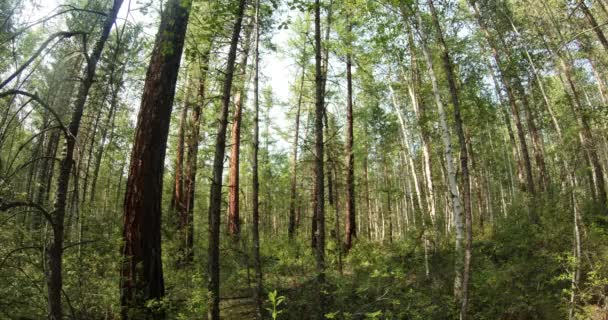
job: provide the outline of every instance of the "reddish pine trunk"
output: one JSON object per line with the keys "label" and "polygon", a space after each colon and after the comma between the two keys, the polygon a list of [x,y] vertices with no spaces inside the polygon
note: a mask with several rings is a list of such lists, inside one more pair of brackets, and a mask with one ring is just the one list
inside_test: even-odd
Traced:
{"label": "reddish pine trunk", "polygon": [[235,240],[239,240],[240,230],[240,205],[239,200],[240,150],[241,136],[240,138],[241,127],[243,98],[246,84],[247,63],[250,47],[249,36],[250,38],[251,28],[248,28],[244,40],[245,41],[241,60],[239,63],[239,72],[242,76],[242,82],[234,99],[235,108],[231,133],[231,148],[229,168],[229,174],[228,213],[228,231],[230,236]]}
{"label": "reddish pine trunk", "polygon": [[[189,14],[189,3],[185,7],[180,0],[170,0],[165,7],[146,76],[132,152],[125,195],[122,256],[124,260],[121,272],[121,314],[123,319],[153,318],[145,302],[162,298],[164,294],[164,284],[161,257],[161,216],[162,182],[167,139],[176,84]],[[172,44],[171,50],[167,50],[167,44]]]}
{"label": "reddish pine trunk", "polygon": [[177,144],[176,148],[174,181],[173,188],[173,192],[171,202],[171,209],[176,211],[178,220],[178,229],[181,229],[184,223],[185,204],[184,203],[184,177],[183,173],[184,169],[184,150],[186,126],[189,104],[189,96],[190,94],[188,76],[186,76],[185,90],[184,103],[181,110]]}

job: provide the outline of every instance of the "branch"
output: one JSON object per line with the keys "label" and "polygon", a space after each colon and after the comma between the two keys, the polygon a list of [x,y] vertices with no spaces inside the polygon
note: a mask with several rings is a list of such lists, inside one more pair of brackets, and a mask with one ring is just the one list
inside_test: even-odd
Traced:
{"label": "branch", "polygon": [[47,104],[35,93],[30,93],[22,90],[12,89],[4,92],[0,92],[0,98],[2,98],[11,95],[22,95],[28,97],[37,102],[51,114],[59,124],[59,127],[63,132],[66,137],[68,136],[68,132],[66,127],[61,120],[60,116]]}
{"label": "branch", "polygon": [[43,215],[48,222],[52,225],[54,225],[52,217],[50,213],[44,208],[40,205],[32,202],[19,201],[11,202],[6,202],[5,203],[3,199],[0,199],[0,211],[7,211],[14,208],[23,207],[27,207],[37,209],[39,213]]}
{"label": "branch", "polygon": [[39,246],[25,246],[27,247],[22,247],[11,250],[10,252],[6,254],[0,263],[0,271],[4,266],[5,264],[12,255],[18,252],[30,249],[36,249],[40,250],[43,249]]}
{"label": "branch", "polygon": [[64,250],[77,246],[89,244],[95,243],[99,241],[100,240],[86,240],[79,242],[75,243],[71,243],[66,245],[62,248]]}
{"label": "branch", "polygon": [[64,10],[51,15],[47,17],[42,18],[30,24],[25,26],[19,30],[15,32],[12,36],[3,41],[0,45],[3,45],[8,42],[13,40],[17,37],[22,34],[27,30],[39,24],[44,23],[58,16],[75,11],[78,12],[82,12],[100,15],[105,17],[107,14],[103,12],[89,9],[79,8],[72,5],[61,5],[58,7],[68,7],[69,9]]}
{"label": "branch", "polygon": [[11,81],[18,75],[33,62],[52,41],[56,38],[68,38],[77,35],[82,34],[86,34],[83,32],[58,32],[53,34],[47,38],[28,60],[23,63],[17,70],[0,84],[0,90],[5,86]]}

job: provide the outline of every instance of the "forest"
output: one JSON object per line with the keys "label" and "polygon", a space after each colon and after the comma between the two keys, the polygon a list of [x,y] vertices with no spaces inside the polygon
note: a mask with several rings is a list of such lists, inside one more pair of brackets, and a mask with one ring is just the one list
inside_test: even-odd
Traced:
{"label": "forest", "polygon": [[608,319],[608,0],[0,0],[0,319],[135,319],[457,319],[461,320]]}

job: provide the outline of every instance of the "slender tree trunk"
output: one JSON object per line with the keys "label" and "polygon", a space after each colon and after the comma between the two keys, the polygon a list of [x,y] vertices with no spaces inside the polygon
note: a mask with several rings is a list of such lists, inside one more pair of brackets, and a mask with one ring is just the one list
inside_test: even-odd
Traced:
{"label": "slender tree trunk", "polygon": [[363,160],[364,180],[365,196],[364,200],[366,205],[366,209],[367,231],[367,236],[368,240],[372,240],[372,220],[371,203],[369,185],[369,179],[368,156],[368,151],[369,149],[366,141],[365,146],[365,151]]}
{"label": "slender tree trunk", "polygon": [[98,62],[123,0],[115,0],[104,21],[100,36],[96,42],[86,64],[82,82],[79,87],[69,125],[64,154],[61,161],[53,212],[53,236],[46,248],[47,263],[46,272],[48,303],[48,318],[52,320],[59,320],[63,319],[63,313],[61,301],[63,280],[62,273],[63,244],[64,240],[64,223],[66,208],[66,203],[70,177],[72,170],[75,145],[83,113],[89,90],[93,83]]}
{"label": "slender tree trunk", "polygon": [[[544,34],[540,35],[545,43],[546,47],[555,59],[566,79],[563,87],[571,89],[567,96],[580,129],[579,138],[587,156],[588,161],[592,169],[592,176],[591,183],[593,183],[595,188],[590,188],[597,190],[597,198],[603,209],[604,213],[608,213],[607,200],[608,202],[603,170],[597,151],[590,126],[581,101],[579,93],[574,82],[571,68],[573,59],[566,49],[565,57],[557,50],[553,50],[545,38]],[[558,26],[553,13],[551,9],[543,2],[544,8],[551,21],[551,24],[560,42],[564,43],[564,38]]]}
{"label": "slender tree trunk", "polygon": [[222,105],[218,121],[218,126],[215,147],[215,154],[213,164],[213,173],[211,182],[209,206],[208,218],[209,222],[208,259],[208,320],[219,320],[220,314],[219,305],[220,295],[219,261],[221,202],[222,204],[222,183],[223,167],[225,151],[229,109],[231,92],[234,74],[236,56],[240,32],[246,4],[248,0],[239,0],[231,39],[222,91]]}
{"label": "slender tree trunk", "polygon": [[255,67],[254,72],[254,121],[253,144],[252,179],[253,188],[252,193],[252,222],[253,244],[253,254],[256,284],[254,292],[254,298],[256,305],[256,316],[258,320],[263,319],[263,278],[260,254],[259,214],[259,188],[258,165],[259,137],[259,59],[260,21],[260,0],[256,0],[255,5],[255,34],[254,57]]}
{"label": "slender tree trunk", "polygon": [[122,67],[117,80],[118,83],[113,90],[109,110],[101,130],[100,142],[95,155],[93,173],[91,184],[89,202],[91,203],[95,200],[97,182],[103,154],[105,150],[105,144],[108,137],[108,127],[114,127],[115,114],[117,111],[119,104],[119,94],[123,81],[124,67]]}
{"label": "slender tree trunk", "polygon": [[[176,84],[188,21],[190,5],[189,1],[170,0],[166,5],[157,34],[146,77],[137,124],[128,175],[124,206],[123,234],[121,282],[121,314],[123,319],[160,318],[164,315],[154,315],[146,306],[146,301],[161,299],[165,292],[162,268],[161,239],[161,210],[163,173],[167,140]],[[172,44],[171,50],[167,50],[167,44]]]}
{"label": "slender tree trunk", "polygon": [[436,219],[435,195],[432,177],[431,152],[431,144],[429,131],[425,123],[425,107],[420,96],[420,80],[418,62],[413,36],[411,28],[407,27],[408,39],[408,43],[410,47],[411,67],[411,80],[408,86],[408,93],[415,113],[417,118],[418,124],[422,139],[422,149],[426,192],[427,208],[431,221],[434,226]]}
{"label": "slender tree trunk", "polygon": [[[562,140],[562,135],[561,128],[558,121],[552,106],[549,101],[548,96],[545,90],[545,87],[543,83],[542,78],[530,54],[528,49],[522,41],[522,45],[524,46],[525,54],[529,64],[532,69],[537,83],[543,97],[544,103],[551,117],[552,122],[554,129],[555,129],[559,139]],[[512,30],[521,38],[521,35],[510,17],[506,16],[508,17]],[[472,8],[476,9],[475,7]]]}
{"label": "slender tree trunk", "polygon": [[529,155],[526,137],[521,118],[519,106],[517,104],[516,99],[512,85],[512,81],[500,58],[497,48],[480,14],[478,9],[472,1],[470,4],[471,8],[477,20],[479,26],[484,33],[484,35],[492,51],[492,55],[499,72],[498,76],[507,94],[507,98],[514,119],[520,146],[520,150],[523,160],[526,177],[526,191],[532,194],[535,194],[535,188],[530,157]]}
{"label": "slender tree trunk", "polygon": [[231,132],[231,151],[229,161],[228,206],[228,232],[233,240],[238,240],[240,235],[240,208],[239,198],[240,153],[240,147],[241,139],[240,134],[241,130],[242,108],[244,98],[247,79],[247,66],[250,47],[250,40],[251,28],[249,27],[245,33],[242,56],[240,62],[238,63],[239,67],[238,74],[242,75],[242,82],[235,95],[234,100],[234,104],[235,108],[234,113]]}
{"label": "slender tree trunk", "polygon": [[188,133],[186,166],[185,179],[185,187],[184,194],[185,198],[184,202],[185,206],[186,224],[182,230],[181,244],[184,258],[183,264],[192,264],[194,257],[194,206],[196,183],[198,151],[200,136],[201,117],[204,106],[206,102],[206,80],[208,72],[210,54],[213,44],[211,41],[201,58],[201,67],[198,90],[198,101],[193,107],[191,114]]}
{"label": "slender tree trunk", "polygon": [[183,223],[185,205],[184,200],[184,150],[186,130],[186,125],[190,100],[190,89],[189,76],[186,74],[185,87],[184,102],[181,110],[175,159],[175,168],[172,199],[171,200],[171,210],[177,213],[178,223],[178,230],[182,229]]}
{"label": "slender tree trunk", "polygon": [[297,174],[298,148],[299,136],[300,118],[304,84],[305,78],[305,61],[302,61],[302,71],[301,80],[299,88],[298,99],[296,108],[295,129],[292,157],[291,179],[290,192],[290,207],[289,211],[288,234],[290,239],[294,238],[297,225],[296,212],[297,190]]}
{"label": "slender tree trunk", "polygon": [[[445,149],[446,164],[448,176],[448,183],[453,210],[456,233],[455,249],[456,257],[455,268],[454,293],[456,300],[460,304],[460,319],[466,318],[467,284],[468,277],[467,272],[468,257],[462,244],[465,236],[465,229],[461,204],[461,199],[456,180],[456,171],[453,165],[451,134],[447,122],[447,117],[440,94],[439,86],[433,68],[432,56],[430,55],[424,35],[418,30],[420,37],[429,75],[431,79],[434,94],[440,117],[440,122]],[[431,10],[434,26],[436,30],[437,38],[442,47],[442,58],[450,89],[451,98],[454,105],[455,122],[460,145],[465,151],[461,153],[461,163],[464,189],[463,194],[465,205],[464,212],[466,220],[470,211],[470,202],[468,198],[468,162],[464,137],[459,111],[459,101],[450,59],[436,15],[432,0],[428,0],[428,5]],[[423,23],[419,13],[417,9],[415,13],[420,29]]]}
{"label": "slender tree trunk", "polygon": [[[344,245],[347,253],[351,249],[353,239],[357,236],[356,232],[355,205],[355,189],[353,141],[354,141],[353,126],[353,95],[352,72],[352,53],[348,51],[346,59],[347,94],[347,126],[346,151],[346,189],[345,236]],[[352,24],[348,22],[348,37],[352,31]],[[350,50],[350,44],[347,50]]]}
{"label": "slender tree trunk", "polygon": [[325,280],[325,232],[324,181],[324,162],[323,117],[325,106],[324,98],[325,98],[324,88],[325,80],[324,78],[325,74],[322,69],[321,24],[320,13],[321,9],[320,0],[315,0],[314,5],[314,17],[315,31],[314,37],[315,45],[315,120],[314,124],[315,130],[314,178],[314,207],[316,226],[315,238],[317,239],[316,243],[315,252],[318,287],[318,297],[317,302],[318,314],[314,315],[319,319],[324,319],[324,305],[322,295],[322,287]]}
{"label": "slender tree trunk", "polygon": [[449,50],[444,40],[443,35],[436,11],[433,4],[433,0],[427,0],[432,16],[433,23],[435,27],[437,39],[442,48],[442,58],[448,82],[450,94],[454,110],[454,117],[455,125],[460,147],[460,157],[462,181],[462,196],[464,205],[465,235],[464,262],[461,283],[456,283],[459,279],[455,279],[455,294],[458,302],[461,304],[460,309],[460,320],[468,319],[468,299],[469,281],[472,252],[472,220],[470,190],[470,179],[469,174],[467,145],[463,127],[464,127],[460,112],[460,105],[456,83],[456,77],[453,70],[453,64],[449,54]]}
{"label": "slender tree trunk", "polygon": [[601,28],[598,24],[595,18],[590,10],[587,6],[585,2],[585,0],[579,0],[578,4],[583,12],[587,20],[592,28],[593,32],[595,32],[600,42],[606,51],[608,52],[608,41]]}

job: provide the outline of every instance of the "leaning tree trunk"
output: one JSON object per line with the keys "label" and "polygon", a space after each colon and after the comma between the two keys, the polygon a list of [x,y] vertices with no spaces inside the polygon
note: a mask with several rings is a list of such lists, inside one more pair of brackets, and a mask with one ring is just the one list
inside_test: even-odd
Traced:
{"label": "leaning tree trunk", "polygon": [[97,40],[86,65],[83,77],[76,98],[69,126],[64,153],[60,165],[53,215],[53,236],[46,248],[47,263],[46,272],[49,319],[56,320],[62,319],[63,315],[61,303],[62,287],[63,280],[62,275],[62,266],[64,231],[64,224],[66,209],[66,203],[70,177],[72,170],[75,145],[85,105],[89,91],[93,83],[98,62],[123,0],[114,0],[113,6],[106,16],[100,36]]}
{"label": "leaning tree trunk", "polygon": [[[131,157],[124,204],[123,244],[122,249],[123,262],[121,272],[121,314],[123,319],[137,319],[154,317],[146,307],[146,301],[162,299],[164,292],[164,285],[161,256],[161,210],[163,173],[167,140],[176,84],[185,37],[190,7],[190,1],[170,0],[165,7],[146,76]],[[172,47],[166,50],[169,43]]]}
{"label": "leaning tree trunk", "polygon": [[213,171],[210,190],[210,195],[208,217],[209,229],[208,252],[208,320],[220,320],[219,299],[220,280],[219,277],[219,245],[221,208],[222,196],[222,180],[226,141],[226,135],[231,92],[233,79],[238,42],[241,29],[244,11],[247,0],[239,0],[239,5],[237,10],[231,39],[222,92],[222,106],[219,117],[215,148],[215,153],[213,165]]}
{"label": "leaning tree trunk", "polygon": [[[542,38],[549,52],[551,53],[566,79],[565,81],[560,77],[565,87],[571,90],[567,94],[574,115],[580,128],[579,137],[582,146],[585,151],[589,163],[592,169],[592,176],[590,181],[594,186],[590,191],[596,190],[597,194],[597,199],[603,209],[604,213],[608,213],[607,203],[608,199],[602,165],[595,144],[588,117],[586,113],[577,88],[574,82],[572,71],[572,65],[573,58],[567,49],[564,54],[560,50],[556,50],[548,44],[543,33]],[[553,13],[550,8],[543,3],[547,14],[549,15],[553,29],[557,36],[559,41],[564,42],[564,37],[558,26]]]}
{"label": "leaning tree trunk", "polygon": [[599,40],[602,45],[607,52],[608,52],[608,41],[600,26],[597,22],[595,18],[587,5],[586,6],[585,0],[579,0],[578,4],[582,10],[586,18]]}
{"label": "leaning tree trunk", "polygon": [[[512,83],[514,81],[519,81],[519,79],[513,79],[507,71],[500,58],[496,44],[483,20],[475,3],[469,0],[469,3],[480,28],[484,34],[486,40],[492,51],[492,56],[498,69],[498,76],[507,94],[507,99],[509,103],[514,120],[520,145],[520,150],[523,160],[523,164],[525,169],[526,181],[526,191],[533,195],[535,194],[535,186],[533,177],[530,157],[528,149],[526,137],[521,119],[520,110],[517,104]],[[540,161],[539,166],[542,176],[547,176],[544,173],[544,160],[541,154],[537,153],[540,157]],[[538,218],[533,209],[530,213],[533,222],[537,223]],[[519,92],[523,95],[525,92]]]}

